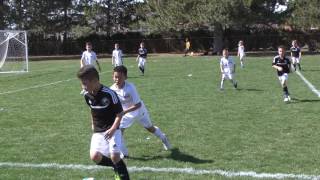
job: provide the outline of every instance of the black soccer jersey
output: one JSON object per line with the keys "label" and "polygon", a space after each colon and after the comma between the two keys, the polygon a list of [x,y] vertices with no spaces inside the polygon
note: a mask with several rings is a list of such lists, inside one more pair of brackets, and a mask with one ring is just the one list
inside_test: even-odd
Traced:
{"label": "black soccer jersey", "polygon": [[96,95],[94,96],[88,93],[84,95],[87,104],[88,104],[91,110],[92,118],[93,118],[94,132],[103,132],[112,127],[113,124],[115,120],[117,114],[122,112],[123,111],[121,103],[117,95],[114,91],[103,85],[102,85],[100,89]]}
{"label": "black soccer jersey", "polygon": [[297,47],[292,46],[290,49],[293,56],[294,57],[299,58],[300,50],[300,49],[301,48]]}
{"label": "black soccer jersey", "polygon": [[139,48],[138,51],[139,56],[143,58],[146,58],[147,56],[147,49],[145,48]]}
{"label": "black soccer jersey", "polygon": [[290,73],[290,68],[291,64],[290,60],[286,57],[283,58],[283,59],[278,55],[279,56],[275,56],[273,60],[272,65],[274,65],[282,67],[283,70],[282,71],[278,71],[277,69],[277,72],[278,76],[282,76],[285,73]]}

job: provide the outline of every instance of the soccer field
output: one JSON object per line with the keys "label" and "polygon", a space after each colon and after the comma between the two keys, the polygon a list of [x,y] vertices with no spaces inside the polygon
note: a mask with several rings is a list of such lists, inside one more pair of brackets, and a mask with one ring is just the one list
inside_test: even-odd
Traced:
{"label": "soccer field", "polygon": [[[125,64],[128,68],[128,81],[135,83],[138,91],[149,111],[154,125],[159,126],[168,137],[175,148],[171,151],[164,151],[161,142],[137,124],[127,130],[125,136],[131,158],[125,160],[132,179],[184,179],[285,179],[320,179],[320,125],[319,120],[320,98],[317,94],[320,88],[320,56],[303,56],[301,75],[309,82],[309,86],[295,72],[289,75],[289,89],[292,100],[289,104],[283,102],[282,92],[275,70],[271,67],[272,57],[246,57],[246,65],[244,69],[237,68],[236,77],[238,84],[238,90],[233,89],[232,84],[226,81],[224,91],[219,90],[220,80],[219,57],[185,57],[169,55],[149,57],[145,76],[140,76],[134,58],[125,58]],[[89,144],[91,135],[90,112],[80,93],[80,84],[75,75],[79,67],[79,60],[44,61],[30,62],[30,72],[25,74],[0,74],[0,179],[12,180],[49,179],[71,179],[78,180],[87,177],[93,177],[97,180],[113,179],[113,170],[96,167],[89,157]],[[111,75],[112,68],[110,59],[101,59],[102,71],[101,78],[102,83],[109,86],[112,82]],[[239,68],[239,60],[235,58],[236,62]],[[312,90],[310,84],[317,89]]]}

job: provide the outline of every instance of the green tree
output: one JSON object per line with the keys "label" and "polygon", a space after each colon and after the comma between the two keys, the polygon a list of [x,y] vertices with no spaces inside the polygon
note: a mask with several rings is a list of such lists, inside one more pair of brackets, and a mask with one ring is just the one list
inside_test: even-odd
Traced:
{"label": "green tree", "polygon": [[94,0],[81,0],[81,4],[84,10],[85,17],[89,26],[90,26],[94,29],[99,32],[106,32],[109,34],[111,33],[124,31],[128,30],[132,21],[132,17],[135,11],[134,8],[134,0],[102,0],[98,1]]}
{"label": "green tree", "polygon": [[290,0],[288,6],[289,9],[292,10],[291,16],[288,21],[288,23],[295,27],[297,29],[306,30],[310,30],[310,28],[319,28],[320,26],[320,20],[319,22],[320,16],[320,10],[319,12],[320,6],[320,0]]}
{"label": "green tree", "polygon": [[222,1],[218,0],[177,0],[173,1],[169,0],[148,0],[145,4],[144,8],[141,12],[147,12],[146,24],[151,31],[181,31],[203,29],[208,29],[214,31],[214,47],[216,52],[222,51],[223,43],[223,31],[228,28],[243,27],[248,27],[253,24],[260,23],[266,24],[279,23],[282,18],[283,14],[275,11],[279,4],[285,4],[286,0],[226,0]]}

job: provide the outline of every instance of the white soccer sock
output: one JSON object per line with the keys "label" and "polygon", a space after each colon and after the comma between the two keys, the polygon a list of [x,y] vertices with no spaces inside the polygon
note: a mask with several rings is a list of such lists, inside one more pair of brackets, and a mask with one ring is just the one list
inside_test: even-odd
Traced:
{"label": "white soccer sock", "polygon": [[222,89],[223,88],[224,80],[221,80],[220,88]]}
{"label": "white soccer sock", "polygon": [[161,139],[161,140],[165,139],[165,137],[164,133],[160,130],[161,129],[156,126],[154,126],[156,130],[155,131],[153,134],[157,137]]}

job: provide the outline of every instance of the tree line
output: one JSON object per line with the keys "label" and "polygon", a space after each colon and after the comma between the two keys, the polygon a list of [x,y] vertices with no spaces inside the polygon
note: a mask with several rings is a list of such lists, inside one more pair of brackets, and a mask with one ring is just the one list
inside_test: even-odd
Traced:
{"label": "tree line", "polygon": [[[293,31],[310,33],[310,30],[319,28],[320,8],[320,0],[207,0],[0,0],[0,29],[9,29],[26,30],[31,33],[48,34],[60,34],[62,39],[85,37],[94,34],[102,34],[108,36],[117,33],[136,32],[147,33],[160,33],[169,36],[176,33],[183,33],[201,30],[211,31],[214,38],[214,47],[218,50],[222,49],[224,35],[227,30],[237,30],[250,32],[265,29],[279,29],[288,28]],[[280,7],[286,8],[281,10]]]}

